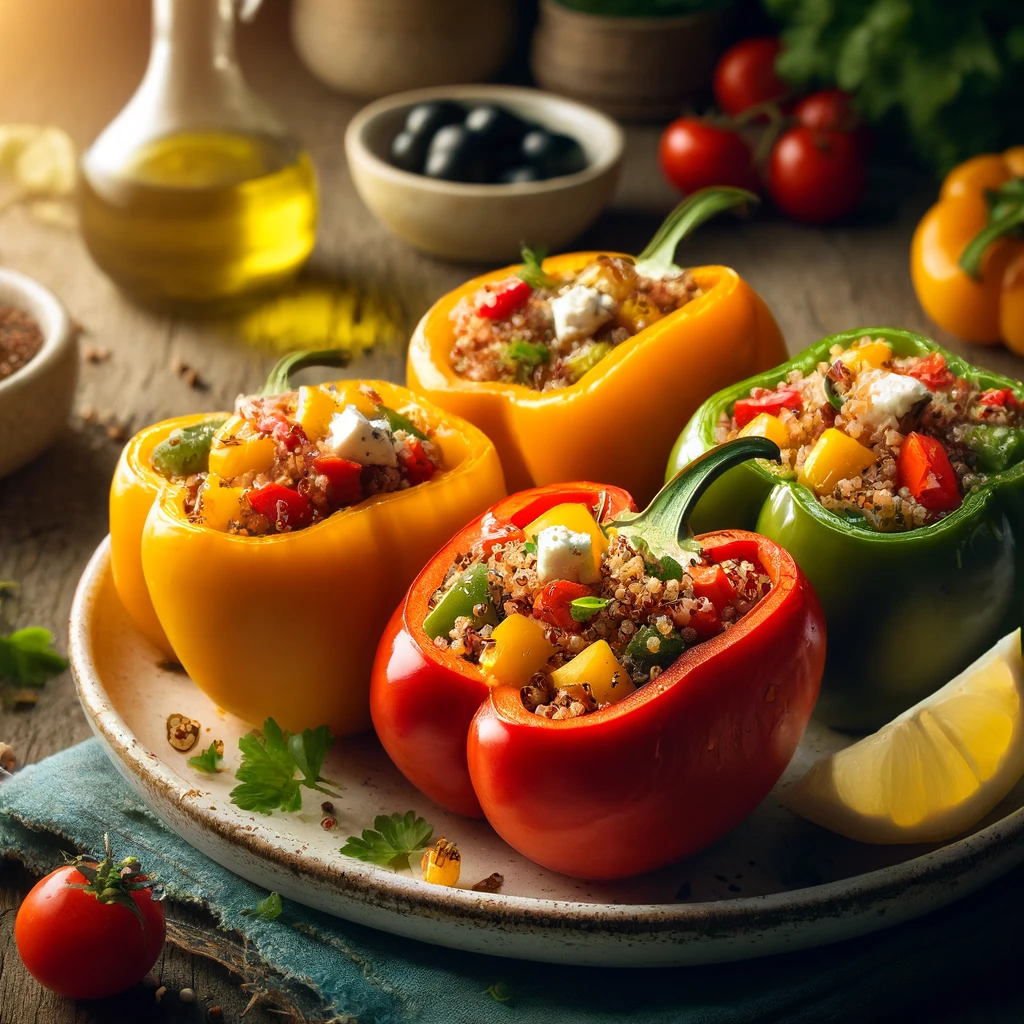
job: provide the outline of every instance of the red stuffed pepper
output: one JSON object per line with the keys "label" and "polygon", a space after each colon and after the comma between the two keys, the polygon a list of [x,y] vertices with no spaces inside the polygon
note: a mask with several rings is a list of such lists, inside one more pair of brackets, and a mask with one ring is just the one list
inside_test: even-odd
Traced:
{"label": "red stuffed pepper", "polygon": [[724,470],[750,457],[778,458],[778,448],[767,439],[748,436],[716,448],[681,471],[641,514],[624,490],[592,483],[553,485],[511,495],[461,531],[421,572],[384,633],[372,675],[371,712],[380,741],[403,774],[429,797],[452,811],[484,817],[511,846],[540,865],[578,877],[617,878],[656,869],[711,844],[749,814],[773,787],[795,751],[815,703],[824,663],[824,620],[814,591],[787,552],[757,534],[733,530],[693,538],[686,524],[690,510],[706,487]]}

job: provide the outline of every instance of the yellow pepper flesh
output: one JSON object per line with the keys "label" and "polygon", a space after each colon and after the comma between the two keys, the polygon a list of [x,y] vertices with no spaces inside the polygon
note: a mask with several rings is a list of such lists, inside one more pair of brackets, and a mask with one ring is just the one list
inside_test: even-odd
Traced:
{"label": "yellow pepper flesh", "polygon": [[[476,278],[439,300],[421,320],[410,343],[407,371],[408,386],[438,405],[475,423],[495,442],[510,490],[573,480],[599,480],[623,486],[643,505],[660,488],[665,459],[681,426],[710,394],[745,376],[757,374],[787,359],[781,333],[763,300],[730,267],[708,266],[690,270],[703,294],[616,347],[573,386],[541,393],[513,383],[467,381],[456,374],[449,359],[454,337],[450,314],[462,297],[470,297],[486,283],[508,279],[519,267],[510,267]],[[602,253],[580,252],[548,258],[543,265],[546,272],[558,276],[578,273]]]}
{"label": "yellow pepper flesh", "polygon": [[493,642],[481,655],[480,663],[486,674],[498,682],[524,687],[533,675],[543,669],[546,663],[556,649],[546,638],[544,627],[538,620],[519,614],[513,614],[504,619],[494,630],[491,638]]}
{"label": "yellow pepper flesh", "polygon": [[871,341],[866,344],[846,350],[841,354],[840,359],[851,372],[857,373],[864,369],[881,369],[886,363],[892,359],[892,351],[889,345],[882,341]]}
{"label": "yellow pepper flesh", "polygon": [[768,413],[761,413],[756,416],[739,431],[739,436],[758,436],[770,439],[781,448],[789,446],[789,432],[786,427],[778,417]]}
{"label": "yellow pepper flesh", "polygon": [[558,689],[572,689],[585,683],[589,685],[592,697],[599,704],[618,702],[636,689],[628,673],[618,661],[606,640],[598,640],[590,645],[564,665],[550,674],[551,683]]}
{"label": "yellow pepper flesh", "polygon": [[271,436],[253,436],[249,431],[244,419],[234,415],[217,432],[212,442],[209,454],[209,471],[224,479],[231,479],[249,472],[262,473],[270,469],[275,461],[276,443]]}
{"label": "yellow pepper flesh", "polygon": [[[368,687],[377,636],[422,565],[455,531],[505,494],[499,461],[492,445],[476,428],[442,412],[393,384],[370,382],[390,407],[412,407],[441,452],[442,469],[426,484],[371,497],[308,528],[290,533],[251,537],[229,534],[188,520],[183,507],[183,488],[152,471],[148,461],[154,447],[174,429],[209,417],[192,417],[148,427],[127,446],[135,455],[111,495],[112,550],[121,553],[117,590],[126,606],[137,601],[140,577],[175,657],[215,704],[251,723],[261,723],[268,715],[293,732],[326,723],[337,736],[369,729]],[[356,403],[360,380],[339,382],[339,401]]]}
{"label": "yellow pepper flesh", "polygon": [[839,481],[853,477],[875,463],[878,457],[875,453],[836,428],[828,428],[820,437],[807,457],[799,475],[799,480],[820,495],[829,493]]}

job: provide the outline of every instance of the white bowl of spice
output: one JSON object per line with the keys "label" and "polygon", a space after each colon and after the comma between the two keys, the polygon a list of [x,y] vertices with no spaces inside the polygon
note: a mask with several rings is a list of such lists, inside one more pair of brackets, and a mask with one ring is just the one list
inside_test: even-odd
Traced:
{"label": "white bowl of spice", "polygon": [[69,420],[78,372],[77,340],[67,312],[54,294],[33,279],[11,270],[0,268],[0,478],[28,463],[52,443]]}

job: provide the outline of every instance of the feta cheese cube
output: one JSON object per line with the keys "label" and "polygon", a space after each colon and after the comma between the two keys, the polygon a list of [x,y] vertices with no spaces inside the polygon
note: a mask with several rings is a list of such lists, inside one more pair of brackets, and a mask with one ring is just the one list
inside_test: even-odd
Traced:
{"label": "feta cheese cube", "polygon": [[565,580],[583,583],[595,582],[601,577],[594,555],[591,535],[582,532],[577,533],[560,524],[542,529],[537,535],[537,569],[540,580],[545,583],[557,580]]}
{"label": "feta cheese cube", "polygon": [[898,420],[916,404],[931,394],[922,382],[908,375],[879,369],[865,371],[860,374],[854,396],[868,404],[868,412],[864,418],[879,427],[885,424],[889,419]]}
{"label": "feta cheese cube", "polygon": [[615,303],[612,297],[586,285],[575,285],[564,293],[552,299],[550,304],[557,338],[561,342],[568,342],[592,336],[596,330],[612,318],[612,313]]}
{"label": "feta cheese cube", "polygon": [[332,415],[326,441],[335,456],[363,465],[375,465],[397,467],[397,458],[390,430],[383,421],[370,421],[351,403],[342,411]]}

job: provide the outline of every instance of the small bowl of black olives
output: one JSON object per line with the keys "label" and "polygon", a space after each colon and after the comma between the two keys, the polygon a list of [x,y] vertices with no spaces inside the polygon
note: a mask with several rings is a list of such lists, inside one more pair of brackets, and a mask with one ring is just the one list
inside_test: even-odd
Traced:
{"label": "small bowl of black olives", "polygon": [[418,249],[452,259],[484,262],[516,258],[523,240],[558,250],[586,228],[600,214],[615,188],[624,140],[617,124],[601,112],[572,100],[531,89],[502,86],[451,86],[390,96],[359,111],[346,132],[346,152],[356,188],[365,203],[387,229]]}

